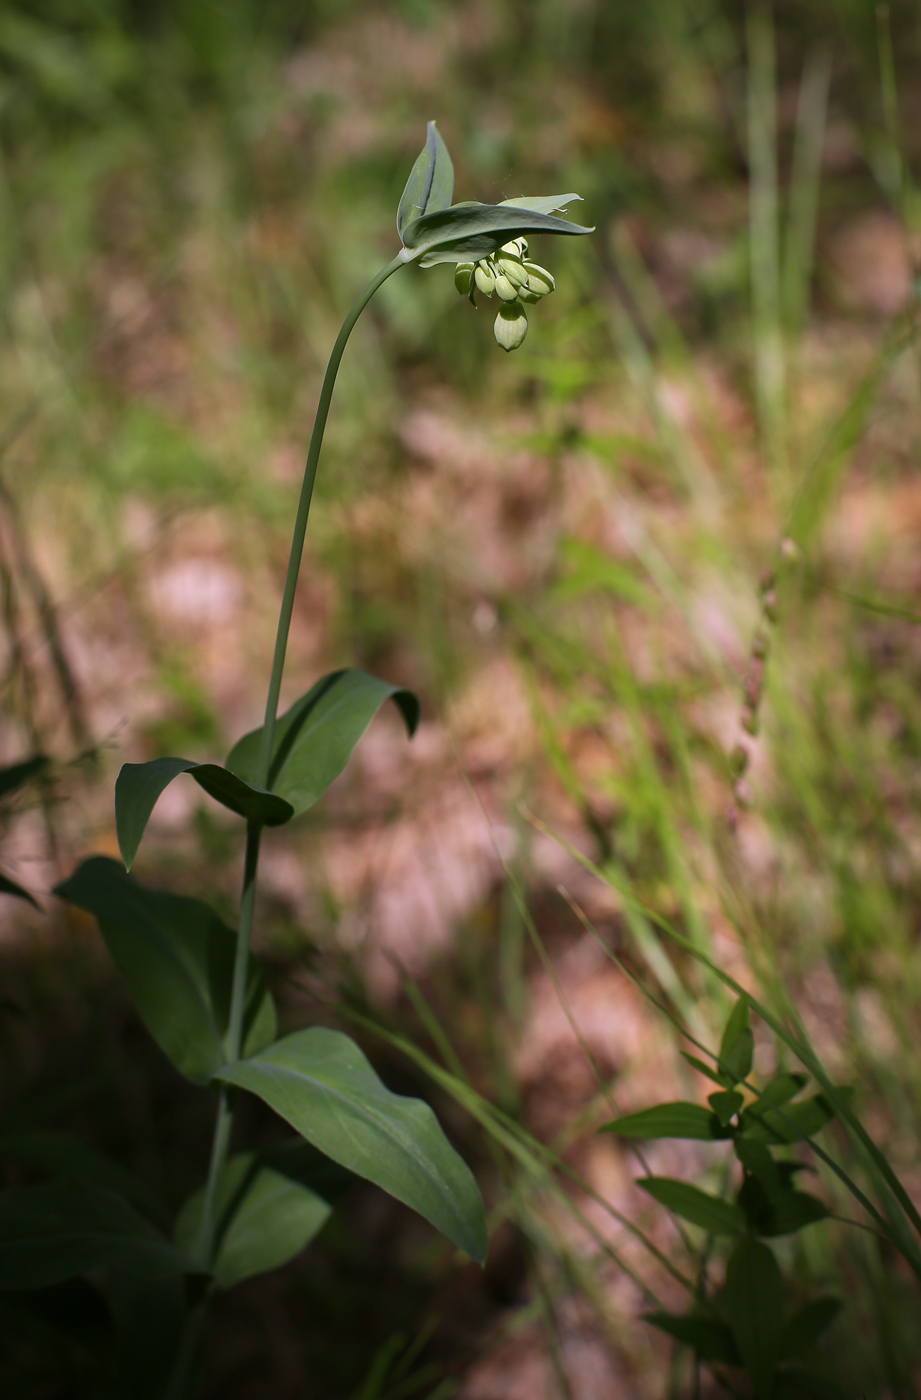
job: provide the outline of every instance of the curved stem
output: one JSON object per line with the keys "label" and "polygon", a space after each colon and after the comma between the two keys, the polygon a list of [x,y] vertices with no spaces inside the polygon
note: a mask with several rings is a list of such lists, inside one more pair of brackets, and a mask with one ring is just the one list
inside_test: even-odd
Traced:
{"label": "curved stem", "polygon": [[[277,710],[293,606],[317,468],[334,387],[345,346],[361,312],[384,281],[408,261],[402,252],[377,274],[356,301],[342,325],[330,355],[320,395],[300,493],[280,611],[257,772],[257,784],[267,786]],[[227,1040],[227,1063],[237,1062],[241,1053],[261,829],[258,824],[248,824],[243,885],[240,905]],[[196,1255],[205,1270],[212,1265],[217,1238],[217,1192],[221,1173],[229,1149],[233,1116],[232,1092],[222,1087],[220,1093]]]}
{"label": "curved stem", "polygon": [[277,712],[288,637],[310,506],[329,409],[342,355],[351,332],[365,306],[384,281],[407,262],[402,252],[380,271],[353,305],[341,328],[330,356],[322,387],[307,457],[298,506],[280,612],[260,750],[256,781],[261,786],[267,786]]}

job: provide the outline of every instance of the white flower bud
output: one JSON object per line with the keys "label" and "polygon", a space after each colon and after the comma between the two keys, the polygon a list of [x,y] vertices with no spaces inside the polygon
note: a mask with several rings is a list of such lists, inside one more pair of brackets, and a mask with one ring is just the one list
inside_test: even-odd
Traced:
{"label": "white flower bud", "polygon": [[499,272],[505,276],[517,288],[528,286],[529,276],[522,263],[519,259],[500,255],[496,260]]}
{"label": "white flower bud", "polygon": [[503,301],[510,302],[517,300],[518,294],[518,289],[509,279],[509,278],[500,272],[495,279],[495,290]]}
{"label": "white flower bud", "polygon": [[471,279],[474,271],[474,265],[471,263],[457,263],[455,271],[455,285],[458,292],[462,295],[469,295]]}
{"label": "white flower bud", "polygon": [[500,306],[494,325],[494,333],[497,344],[507,352],[518,349],[525,339],[528,324],[525,309],[518,300],[505,302]]}
{"label": "white flower bud", "polygon": [[529,290],[539,296],[544,296],[555,290],[555,281],[552,275],[545,269],[535,263],[525,261],[523,266],[527,274],[528,286]]}
{"label": "white flower bud", "polygon": [[495,278],[485,261],[479,261],[476,266],[474,274],[475,283],[480,292],[489,297],[493,295],[496,285]]}

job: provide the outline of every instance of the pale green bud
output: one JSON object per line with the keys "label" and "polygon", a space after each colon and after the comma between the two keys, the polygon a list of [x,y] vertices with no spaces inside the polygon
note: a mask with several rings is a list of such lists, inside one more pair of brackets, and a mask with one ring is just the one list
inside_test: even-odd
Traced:
{"label": "pale green bud", "polygon": [[523,266],[527,274],[528,289],[539,296],[544,296],[555,290],[555,280],[550,272],[535,263],[525,261]]}
{"label": "pale green bud", "polygon": [[495,290],[503,301],[510,302],[517,300],[518,294],[518,289],[509,279],[509,278],[500,272],[495,279]]}
{"label": "pale green bud", "polygon": [[469,295],[471,279],[474,272],[474,265],[471,263],[458,263],[456,267],[454,280],[457,291],[462,295]]}
{"label": "pale green bud", "polygon": [[519,259],[500,255],[496,260],[499,272],[505,276],[517,288],[528,285],[529,277],[524,265]]}
{"label": "pale green bud", "polygon": [[518,349],[525,339],[528,324],[525,310],[521,303],[517,300],[505,302],[500,306],[494,325],[494,333],[497,344],[507,352]]}
{"label": "pale green bud", "polygon": [[495,277],[484,260],[477,263],[474,274],[475,283],[480,292],[489,297],[493,296],[496,286]]}

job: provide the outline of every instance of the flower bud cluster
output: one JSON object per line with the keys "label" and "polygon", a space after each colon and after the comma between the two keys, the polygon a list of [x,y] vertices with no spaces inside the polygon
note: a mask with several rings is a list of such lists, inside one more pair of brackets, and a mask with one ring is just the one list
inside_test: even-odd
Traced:
{"label": "flower bud cluster", "polygon": [[525,339],[528,323],[524,303],[535,303],[555,289],[554,279],[548,271],[527,258],[528,244],[523,236],[504,245],[496,252],[474,263],[458,263],[455,272],[455,284],[459,293],[467,295],[474,304],[476,290],[489,298],[496,294],[501,302],[494,326],[495,341],[506,351],[517,349]]}

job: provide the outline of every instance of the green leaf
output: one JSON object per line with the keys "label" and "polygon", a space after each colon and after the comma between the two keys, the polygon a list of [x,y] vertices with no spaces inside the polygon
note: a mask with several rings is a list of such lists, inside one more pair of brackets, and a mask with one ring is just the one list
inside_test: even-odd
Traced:
{"label": "green leaf", "polygon": [[121,1165],[97,1151],[84,1141],[69,1134],[45,1129],[19,1128],[0,1133],[0,1161],[16,1161],[44,1174],[77,1178],[120,1194],[142,1208],[148,1215],[161,1216],[161,1204],[134,1175]]}
{"label": "green leaf", "polygon": [[719,1364],[740,1365],[740,1359],[731,1328],[717,1319],[691,1314],[678,1315],[661,1312],[654,1312],[643,1316],[642,1320],[662,1330],[679,1342],[692,1348],[701,1359]]}
{"label": "green leaf", "polygon": [[753,1142],[740,1136],[736,1136],[733,1143],[736,1156],[747,1172],[758,1181],[764,1192],[767,1199],[771,1199],[783,1190],[784,1186],[778,1166],[767,1147],[760,1143]]}
{"label": "green leaf", "polygon": [[101,1267],[114,1267],[151,1276],[163,1276],[195,1271],[190,1259],[163,1236],[121,1196],[85,1182],[63,1177],[37,1185],[14,1187],[0,1193],[0,1289],[29,1290],[58,1283]]}
{"label": "green leaf", "polygon": [[518,196],[501,201],[498,207],[522,209],[543,214],[551,214],[564,211],[569,204],[574,201],[581,202],[581,197],[575,193],[546,196]]}
{"label": "green leaf", "polygon": [[[312,806],[340,773],[378,710],[388,698],[395,700],[411,737],[419,720],[419,702],[410,691],[383,681],[359,670],[345,669],[325,675],[276,722],[268,781],[270,790],[285,799],[296,815]],[[228,755],[227,768],[249,783],[257,770],[262,731],[260,727],[241,738]]]}
{"label": "green leaf", "polygon": [[808,1082],[808,1075],[800,1073],[783,1073],[776,1076],[767,1083],[761,1093],[761,1097],[752,1107],[756,1113],[769,1106],[782,1106],[794,1098]]}
{"label": "green leaf", "polygon": [[660,1105],[619,1118],[605,1125],[602,1129],[625,1137],[646,1139],[671,1138],[690,1140],[713,1141],[722,1137],[719,1121],[714,1114],[701,1106],[690,1102],[674,1102]]}
{"label": "green leaf", "polygon": [[544,233],[573,236],[592,233],[595,229],[578,225],[550,214],[534,211],[525,204],[492,205],[469,202],[424,215],[408,224],[403,234],[404,247],[421,266],[428,267],[442,262],[475,261],[488,255],[516,237]]}
{"label": "green leaf", "polygon": [[[835,1109],[825,1094],[820,1094],[800,1103],[788,1103],[780,1107],[763,1108],[760,1103],[749,1105],[741,1116],[740,1120],[744,1137],[750,1140],[767,1144],[791,1144],[813,1136],[835,1117]],[[852,1090],[838,1087],[837,1092],[841,1094],[851,1094]]]}
{"label": "green leaf", "polygon": [[726,1089],[732,1087],[732,1081],[727,1079],[727,1076],[721,1074],[701,1060],[694,1056],[682,1051],[680,1056],[692,1067],[711,1081]]}
{"label": "green leaf", "polygon": [[0,872],[0,894],[4,894],[21,899],[29,903],[35,908],[40,910],[41,906],[30,892],[7,876]]}
{"label": "green leaf", "polygon": [[840,1312],[843,1305],[838,1299],[826,1296],[815,1300],[807,1304],[794,1314],[785,1326],[780,1343],[780,1356],[784,1358],[802,1355],[813,1347],[822,1333],[832,1324]]}
{"label": "green leaf", "polygon": [[178,758],[167,757],[140,764],[123,764],[115,784],[116,829],[119,847],[126,869],[130,869],[153,809],[161,793],[180,774],[187,773],[213,798],[248,821],[267,826],[277,826],[289,821],[293,814],[290,803],[215,764],[201,764]]}
{"label": "green leaf", "polygon": [[647,1177],[638,1180],[637,1184],[658,1202],[682,1218],[714,1235],[738,1235],[743,1233],[746,1227],[745,1215],[737,1205],[713,1196],[685,1182],[667,1178]]}
{"label": "green leaf", "polygon": [[828,1217],[829,1209],[815,1197],[808,1193],[796,1191],[784,1191],[770,1202],[770,1214],[765,1227],[757,1232],[767,1237],[776,1237],[791,1234]]}
{"label": "green leaf", "polygon": [[[269,1167],[253,1151],[233,1156],[225,1165],[217,1187],[217,1210],[219,1243],[212,1273],[219,1287],[227,1289],[246,1278],[281,1266],[301,1251],[321,1230],[331,1214],[333,1205],[295,1176]],[[198,1238],[205,1192],[203,1187],[187,1200],[177,1220],[174,1234],[178,1246],[192,1254]]]}
{"label": "green leaf", "polygon": [[727,1264],[723,1300],[742,1363],[760,1400],[770,1400],[784,1325],[784,1284],[774,1255],[767,1246],[752,1240],[743,1240],[735,1248]]}
{"label": "green leaf", "polygon": [[49,765],[50,761],[46,755],[36,754],[28,759],[0,768],[0,799],[18,790],[46,769]]}
{"label": "green leaf", "polygon": [[832,1379],[821,1372],[802,1366],[789,1366],[779,1370],[776,1379],[775,1400],[849,1400],[848,1396]]}
{"label": "green leaf", "polygon": [[735,1091],[719,1091],[708,1096],[708,1101],[723,1128],[727,1128],[732,1118],[742,1106],[744,1100],[743,1095]]}
{"label": "green leaf", "polygon": [[736,1003],[727,1022],[720,1045],[718,1064],[719,1071],[736,1083],[746,1079],[751,1069],[753,1059],[754,1041],[749,1025],[749,1006],[746,998],[740,997]]}
{"label": "green leaf", "polygon": [[[226,1045],[236,936],[207,905],[196,899],[153,891],[137,883],[115,860],[97,856],[84,861],[68,880],[55,888],[56,895],[96,916],[105,943],[128,988],[129,994],[148,1030],[177,1068],[191,1080],[205,1084],[228,1058]],[[270,1044],[276,1033],[275,1009],[256,960],[250,957],[244,1025],[244,1054],[252,1054]]]}
{"label": "green leaf", "polygon": [[453,198],[454,172],[450,155],[434,121],[428,121],[426,144],[415,162],[400,200],[397,215],[397,228],[401,238],[407,226],[420,216],[449,207]]}
{"label": "green leaf", "polygon": [[421,1214],[477,1262],[484,1261],[487,1246],[486,1220],[478,1187],[467,1166],[446,1140],[431,1108],[422,1101],[399,1096],[386,1089],[359,1048],[344,1034],[323,1028],[313,1028],[289,1036],[253,1058],[222,1068],[217,1078],[258,1095],[320,1151],[359,1176],[368,1179]]}

